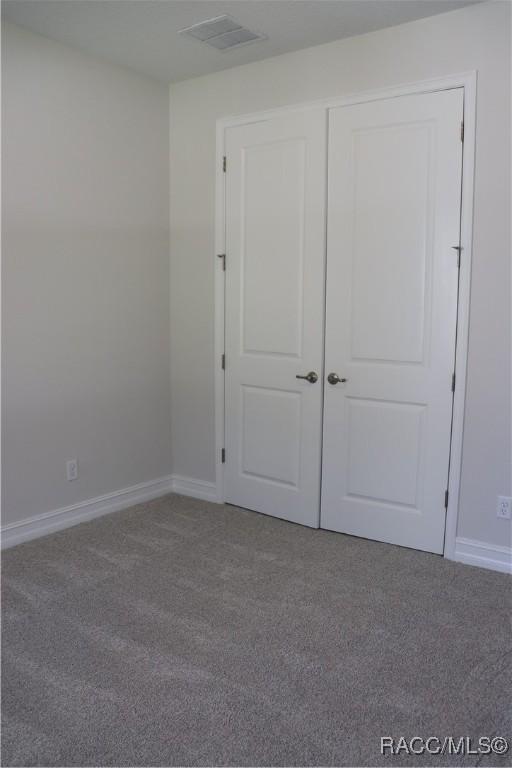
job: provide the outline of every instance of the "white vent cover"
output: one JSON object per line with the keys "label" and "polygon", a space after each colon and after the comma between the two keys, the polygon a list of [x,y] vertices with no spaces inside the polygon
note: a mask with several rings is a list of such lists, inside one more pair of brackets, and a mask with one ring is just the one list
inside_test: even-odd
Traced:
{"label": "white vent cover", "polygon": [[223,51],[249,43],[257,40],[266,39],[265,35],[254,32],[244,27],[238,22],[230,16],[222,15],[196,24],[184,29],[180,30],[180,34],[186,34],[219,50]]}

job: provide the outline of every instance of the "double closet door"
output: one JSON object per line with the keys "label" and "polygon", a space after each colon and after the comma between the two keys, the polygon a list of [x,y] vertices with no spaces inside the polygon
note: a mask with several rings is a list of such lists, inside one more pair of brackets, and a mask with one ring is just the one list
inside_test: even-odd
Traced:
{"label": "double closet door", "polygon": [[452,381],[455,359],[462,152],[460,129],[463,113],[462,88],[376,101],[331,109],[313,108],[226,130],[226,247],[225,494],[226,502],[298,523],[440,553],[443,549],[453,396]]}

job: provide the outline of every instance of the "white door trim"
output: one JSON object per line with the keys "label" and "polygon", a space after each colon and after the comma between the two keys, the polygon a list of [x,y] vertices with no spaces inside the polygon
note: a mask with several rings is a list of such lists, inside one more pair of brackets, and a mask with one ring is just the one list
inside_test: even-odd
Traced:
{"label": "white door trim", "polygon": [[216,497],[219,502],[224,502],[224,476],[221,452],[224,444],[224,373],[220,363],[224,352],[224,326],[225,298],[223,260],[216,257],[225,252],[225,178],[223,170],[224,136],[227,127],[269,119],[278,115],[315,106],[329,108],[412,94],[458,88],[464,88],[464,129],[461,222],[461,239],[462,253],[459,282],[459,298],[457,319],[456,374],[449,476],[449,495],[445,533],[444,556],[449,559],[457,559],[456,540],[460,487],[466,382],[470,296],[473,216],[477,72],[471,71],[445,77],[335,98],[292,105],[256,113],[220,118],[216,121],[216,196],[215,221],[215,370]]}

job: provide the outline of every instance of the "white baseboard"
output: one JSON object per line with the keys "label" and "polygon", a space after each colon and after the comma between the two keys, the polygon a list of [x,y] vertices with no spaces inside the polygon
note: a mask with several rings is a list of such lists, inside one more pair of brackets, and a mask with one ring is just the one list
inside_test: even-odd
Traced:
{"label": "white baseboard", "polygon": [[217,501],[216,484],[178,476],[169,475],[87,500],[1,527],[1,543],[2,549],[61,530],[79,523],[145,502],[173,492],[209,501]]}
{"label": "white baseboard", "polygon": [[[173,492],[211,502],[217,502],[218,498],[216,484],[178,475],[170,475],[136,485],[23,520],[3,526],[1,530],[1,547],[5,548],[58,531],[85,521],[133,506]],[[502,572],[512,574],[512,548],[494,545],[459,537],[457,538],[453,560],[467,564]]]}
{"label": "white baseboard", "polygon": [[173,490],[175,493],[193,497],[199,499],[217,503],[218,499],[216,484],[213,482],[202,481],[187,477],[176,475],[172,475],[173,485]]}
{"label": "white baseboard", "polygon": [[512,548],[496,545],[492,545],[477,541],[459,537],[456,540],[455,552],[453,559],[466,564],[476,566],[506,573],[512,574]]}

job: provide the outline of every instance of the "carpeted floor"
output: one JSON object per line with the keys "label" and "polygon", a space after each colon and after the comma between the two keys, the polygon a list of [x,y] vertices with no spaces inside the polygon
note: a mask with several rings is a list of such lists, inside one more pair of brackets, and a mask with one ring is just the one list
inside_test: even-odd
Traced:
{"label": "carpeted floor", "polygon": [[170,496],[7,550],[3,556],[3,765],[77,766],[360,765],[512,765],[512,757],[381,757],[380,736],[510,736],[511,668],[511,580],[507,576],[446,561],[439,557],[328,532],[315,531],[257,514],[177,496]]}

